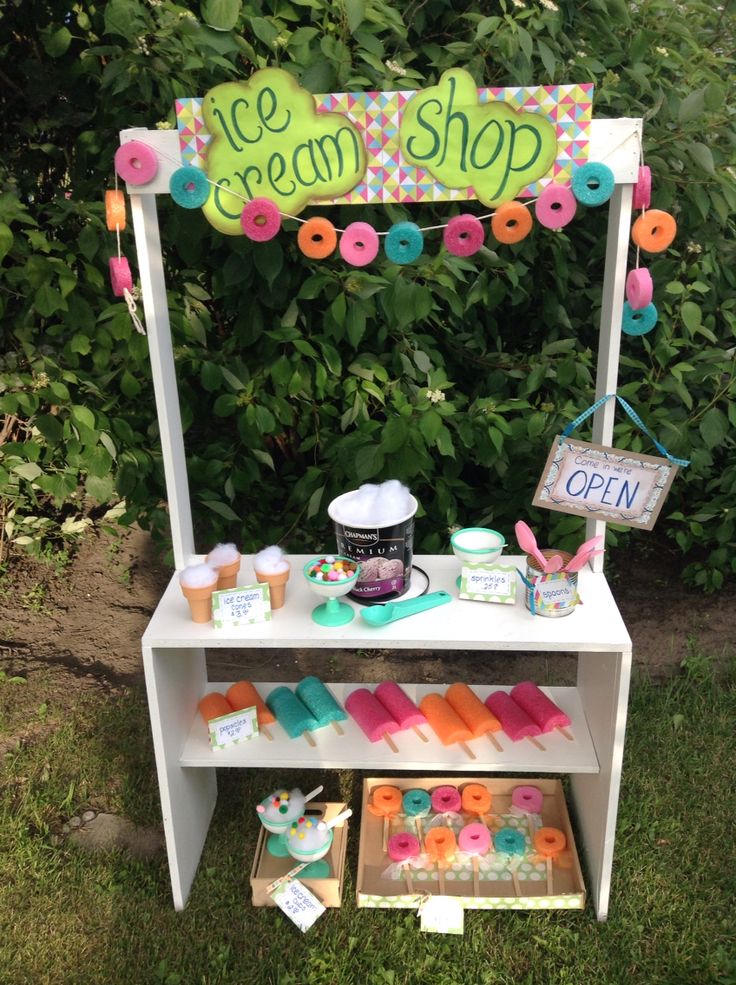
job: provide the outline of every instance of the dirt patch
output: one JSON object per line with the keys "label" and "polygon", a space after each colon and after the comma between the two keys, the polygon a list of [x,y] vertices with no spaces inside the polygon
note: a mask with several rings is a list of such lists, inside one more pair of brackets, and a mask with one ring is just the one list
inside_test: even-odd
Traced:
{"label": "dirt patch", "polygon": [[[27,683],[0,687],[0,714],[14,741],[29,739],[46,729],[43,707],[69,708],[81,691],[100,690],[112,693],[122,688],[141,685],[143,674],[139,641],[171,573],[145,532],[135,528],[115,535],[100,532],[86,536],[70,564],[15,558],[0,582],[0,669],[7,679],[18,678]],[[657,678],[674,672],[693,646],[712,657],[725,657],[736,650],[736,587],[732,584],[713,596],[691,592],[676,576],[683,560],[660,545],[654,552],[649,543],[642,552],[616,556],[611,576],[613,591],[633,641],[635,663]],[[295,681],[312,672],[332,680],[373,681],[388,678],[433,682],[460,679],[513,683],[525,677],[562,684],[575,681],[575,657],[481,652],[303,650],[269,650],[213,651],[210,660],[210,678],[225,680],[243,678]]]}

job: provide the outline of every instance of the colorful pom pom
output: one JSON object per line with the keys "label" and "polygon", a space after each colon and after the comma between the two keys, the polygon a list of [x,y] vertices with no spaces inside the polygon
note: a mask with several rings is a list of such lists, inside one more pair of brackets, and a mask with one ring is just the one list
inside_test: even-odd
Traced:
{"label": "colorful pom pom", "polygon": [[645,210],[649,208],[651,200],[651,169],[647,166],[641,166],[638,170],[638,178],[633,190],[633,196],[632,205],[634,209]]}
{"label": "colorful pom pom", "polygon": [[109,260],[109,270],[112,288],[114,296],[123,298],[125,290],[132,291],[133,284],[131,271],[127,259],[123,256],[119,257],[111,257]]}
{"label": "colorful pom pom", "polygon": [[281,216],[277,207],[271,200],[263,197],[257,197],[246,203],[241,213],[240,221],[241,227],[246,236],[255,242],[264,242],[272,239],[277,235],[281,227]]}
{"label": "colorful pom pom", "polygon": [[536,216],[541,225],[554,230],[560,229],[567,225],[574,218],[576,210],[576,200],[569,187],[552,183],[544,188],[539,197],[536,204]]}
{"label": "colorful pom pom", "polygon": [[116,170],[119,176],[130,185],[143,185],[148,183],[156,176],[158,169],[158,160],[155,150],[141,141],[134,140],[121,145],[116,152],[114,160]]}
{"label": "colorful pom pom", "polygon": [[659,253],[666,249],[673,242],[677,229],[676,221],[669,213],[659,210],[651,210],[642,214],[635,222],[632,228],[632,239],[637,246],[650,253]]}
{"label": "colorful pom pom", "polygon": [[513,201],[501,204],[496,210],[491,220],[492,232],[500,244],[513,244],[519,242],[527,236],[532,227],[532,217],[528,208],[519,202]]}
{"label": "colorful pom pom", "polygon": [[600,206],[610,199],[614,189],[615,181],[612,170],[605,164],[598,162],[587,162],[575,171],[572,178],[572,192],[578,201],[587,206]]}
{"label": "colorful pom pom", "polygon": [[466,257],[476,253],[484,243],[484,232],[482,224],[474,215],[459,215],[451,218],[443,232],[443,241],[448,252],[456,256]]}
{"label": "colorful pom pom", "polygon": [[199,168],[191,166],[186,166],[178,169],[172,174],[169,185],[171,196],[178,205],[188,209],[196,209],[204,205],[209,196],[209,184],[203,171]]}
{"label": "colorful pom pom", "polygon": [[393,224],[386,237],[385,251],[388,258],[391,262],[404,265],[413,262],[421,255],[424,242],[422,232],[416,224],[408,221]]}
{"label": "colorful pom pom", "polygon": [[339,246],[339,252],[344,260],[354,266],[362,267],[374,260],[379,250],[379,238],[372,226],[364,222],[353,222],[345,230],[340,237]]}
{"label": "colorful pom pom", "polygon": [[117,230],[121,231],[125,229],[126,223],[126,212],[124,194],[120,189],[106,190],[105,197],[106,225],[108,230],[114,232]]}
{"label": "colorful pom pom", "polygon": [[653,303],[649,303],[646,307],[638,310],[633,310],[628,302],[624,302],[623,309],[622,330],[625,334],[633,336],[644,335],[651,331],[655,326],[657,321],[658,315],[657,309]]}
{"label": "colorful pom pom", "polygon": [[298,245],[304,255],[313,259],[324,259],[333,253],[337,244],[337,235],[334,225],[327,218],[313,217],[300,226],[297,236]]}
{"label": "colorful pom pom", "polygon": [[653,284],[651,276],[647,268],[638,268],[630,271],[626,280],[626,298],[630,306],[634,310],[639,310],[644,308],[652,302],[653,294]]}

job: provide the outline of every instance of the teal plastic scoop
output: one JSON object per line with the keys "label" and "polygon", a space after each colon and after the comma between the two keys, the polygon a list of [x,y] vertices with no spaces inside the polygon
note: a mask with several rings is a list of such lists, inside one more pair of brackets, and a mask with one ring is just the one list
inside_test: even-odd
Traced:
{"label": "teal plastic scoop", "polygon": [[444,591],[436,591],[416,598],[373,606],[360,610],[363,620],[373,626],[381,626],[449,602],[453,596]]}

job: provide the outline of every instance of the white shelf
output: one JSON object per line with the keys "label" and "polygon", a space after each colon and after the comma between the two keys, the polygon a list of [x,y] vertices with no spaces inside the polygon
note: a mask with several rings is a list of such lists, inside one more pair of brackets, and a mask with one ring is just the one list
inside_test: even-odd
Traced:
{"label": "white shelf", "polygon": [[[312,621],[311,612],[320,601],[308,586],[301,569],[313,555],[291,555],[292,573],[286,588],[286,605],[274,612],[270,622],[216,631],[213,625],[192,623],[187,602],[182,594],[177,575],[173,576],[143,637],[143,646],[172,648],[197,646],[218,648],[255,647],[418,649],[451,649],[618,652],[632,645],[604,574],[587,569],[579,573],[578,590],[583,603],[572,614],[559,618],[532,616],[524,604],[524,586],[518,577],[515,606],[458,599],[455,582],[461,567],[453,555],[421,555],[414,558],[415,564],[430,576],[429,591],[444,590],[454,597],[450,603],[382,627],[370,627],[360,616],[361,606],[352,602],[357,617],[347,626],[326,629]],[[256,580],[250,555],[243,559],[237,584],[253,584]],[[500,560],[525,571],[525,558],[511,555]]]}
{"label": "white shelf", "polygon": [[[545,693],[571,717],[573,742],[557,732],[538,737],[546,751],[538,750],[528,739],[513,743],[502,731],[495,734],[504,751],[500,754],[485,736],[466,743],[478,758],[472,761],[458,745],[444,747],[428,725],[420,728],[430,741],[424,743],[411,729],[392,736],[400,752],[394,753],[384,740],[371,744],[352,718],[340,723],[345,735],[339,736],[331,726],[310,733],[317,744],[315,749],[302,737],[291,739],[279,724],[268,726],[273,742],[260,735],[245,743],[217,750],[210,747],[207,729],[198,713],[194,718],[179,760],[181,766],[200,767],[225,766],[233,767],[336,768],[355,768],[382,772],[393,769],[425,771],[429,770],[579,773],[598,773],[599,766],[577,688],[547,688]],[[444,693],[447,685],[401,684],[407,695],[417,703],[426,694],[434,691]],[[348,694],[360,687],[374,689],[375,685],[330,683],[329,688],[343,707]],[[493,691],[511,689],[473,683],[473,691],[483,700]],[[259,683],[256,688],[264,699],[279,683]],[[229,683],[210,683],[205,690],[226,693]]]}

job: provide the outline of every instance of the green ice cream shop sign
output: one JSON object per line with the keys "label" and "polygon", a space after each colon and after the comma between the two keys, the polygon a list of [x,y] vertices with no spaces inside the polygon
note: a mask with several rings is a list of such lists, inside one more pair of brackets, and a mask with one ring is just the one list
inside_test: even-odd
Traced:
{"label": "green ice cream shop sign", "polygon": [[225,234],[239,235],[243,199],[268,197],[282,213],[297,215],[310,204],[364,204],[478,199],[489,208],[523,195],[533,195],[540,179],[568,181],[574,166],[587,159],[587,134],[592,102],[592,86],[522,87],[480,90],[468,72],[459,68],[444,72],[437,84],[421,91],[341,93],[316,96],[303,89],[288,71],[265,67],[246,80],[219,84],[200,99],[179,99],[176,104],[183,160],[205,169],[213,186],[203,209],[210,223]]}

